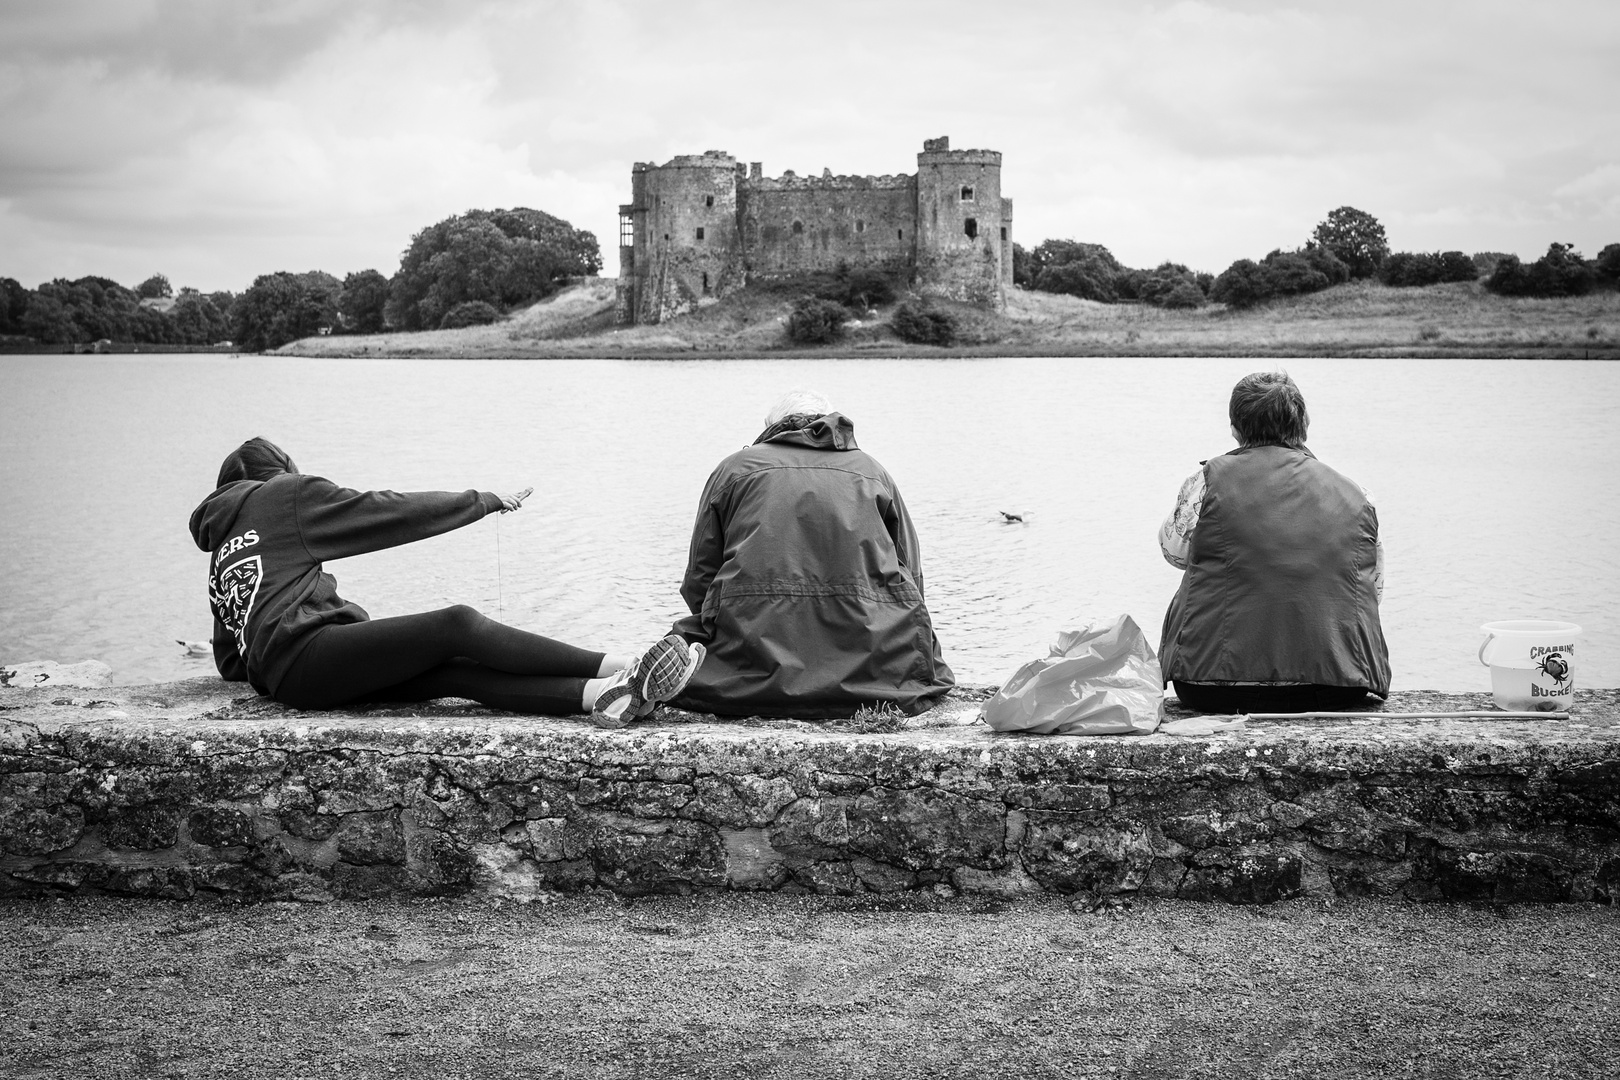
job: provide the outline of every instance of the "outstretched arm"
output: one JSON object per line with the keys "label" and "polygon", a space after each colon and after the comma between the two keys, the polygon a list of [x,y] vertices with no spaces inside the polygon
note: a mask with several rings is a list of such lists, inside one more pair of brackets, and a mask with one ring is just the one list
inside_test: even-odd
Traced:
{"label": "outstretched arm", "polygon": [[393,547],[448,532],[480,520],[489,513],[508,509],[509,500],[521,505],[521,498],[471,490],[460,492],[425,492],[359,491],[340,487],[320,477],[302,476],[295,502],[297,525],[310,556],[320,562]]}

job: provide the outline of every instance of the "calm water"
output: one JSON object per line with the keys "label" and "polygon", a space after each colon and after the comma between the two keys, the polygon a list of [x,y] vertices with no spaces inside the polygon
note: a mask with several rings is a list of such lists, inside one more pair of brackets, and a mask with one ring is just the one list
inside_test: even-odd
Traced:
{"label": "calm water", "polygon": [[[948,658],[963,681],[999,682],[1064,629],[1128,611],[1156,643],[1162,614],[1180,576],[1160,558],[1154,535],[1181,482],[1203,459],[1231,448],[1224,406],[1233,381],[1262,364],[1247,360],[1029,359],[925,361],[368,361],[146,356],[137,357],[0,357],[0,660],[104,658],[123,682],[211,673],[210,661],[186,659],[173,639],[208,636],[204,554],[193,548],[185,525],[229,448],[257,433],[283,444],[303,469],[358,488],[537,490],[524,509],[421,544],[332,563],[342,594],[382,617],[460,601],[527,628],[593,647],[629,649],[656,637],[683,611],[677,590],[699,491],[717,460],[753,439],[769,400],[790,385],[818,387],[854,420],[859,441],[895,475],[922,537],[928,599]],[[1308,397],[1316,455],[1374,492],[1389,563],[1383,616],[1398,688],[1488,689],[1488,673],[1474,659],[1482,621],[1558,617],[1582,624],[1578,684],[1620,687],[1620,568],[1615,537],[1620,530],[1620,366],[1569,362],[1298,360],[1286,364]],[[1029,511],[1026,525],[1004,525],[997,510]]]}

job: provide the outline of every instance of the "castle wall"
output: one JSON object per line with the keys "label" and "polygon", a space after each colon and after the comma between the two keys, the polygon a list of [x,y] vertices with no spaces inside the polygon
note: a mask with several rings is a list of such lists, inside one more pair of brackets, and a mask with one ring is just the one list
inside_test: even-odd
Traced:
{"label": "castle wall", "polygon": [[909,278],[915,247],[915,186],[910,176],[802,178],[788,176],[747,180],[740,184],[738,201],[745,273],[752,279],[810,271],[831,271],[841,265],[890,271]]}
{"label": "castle wall", "polygon": [[1005,304],[999,152],[978,150],[950,151],[942,139],[918,155],[917,257],[916,282],[921,292],[967,302],[999,307]]}
{"label": "castle wall", "polygon": [[694,309],[707,298],[717,298],[742,283],[737,226],[736,161],[729,155],[711,152],[701,155],[679,156],[663,167],[641,169],[635,174],[639,179],[633,264],[635,279],[633,306],[635,322],[656,323]]}

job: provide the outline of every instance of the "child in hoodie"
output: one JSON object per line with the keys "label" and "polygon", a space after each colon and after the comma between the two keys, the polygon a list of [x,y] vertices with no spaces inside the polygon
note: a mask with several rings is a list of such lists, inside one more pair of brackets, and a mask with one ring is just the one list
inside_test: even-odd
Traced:
{"label": "child in hoodie", "polygon": [[228,680],[246,680],[260,693],[299,709],[323,709],[374,701],[420,701],[455,695],[509,711],[560,716],[588,712],[598,726],[619,727],[680,692],[702,661],[703,649],[668,636],[638,658],[615,658],[506,626],[463,604],[415,615],[372,620],[362,608],[337,596],[334,578],[322,570],[322,561],[397,546],[469,525],[491,512],[516,511],[527,493],[501,496],[490,492],[360,492],[299,472],[290,457],[268,440],[254,437],[232,452],[222,464],[216,488],[190,516],[191,533],[199,548],[210,553],[209,598],[215,619],[213,645],[217,669]]}

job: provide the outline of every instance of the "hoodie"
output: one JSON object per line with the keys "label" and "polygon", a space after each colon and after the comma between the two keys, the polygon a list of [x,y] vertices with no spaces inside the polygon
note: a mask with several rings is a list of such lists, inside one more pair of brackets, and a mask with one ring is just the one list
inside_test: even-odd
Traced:
{"label": "hoodie", "polygon": [[190,531],[199,548],[210,553],[208,588],[214,620],[213,644],[216,666],[224,679],[250,682],[259,693],[274,696],[291,665],[316,631],[327,625],[367,621],[364,609],[337,596],[334,577],[323,572],[322,560],[341,558],[400,545],[464,527],[501,508],[499,497],[489,492],[364,492],[343,488],[319,476],[285,472],[263,480],[231,479],[222,471],[221,484],[190,516]]}

